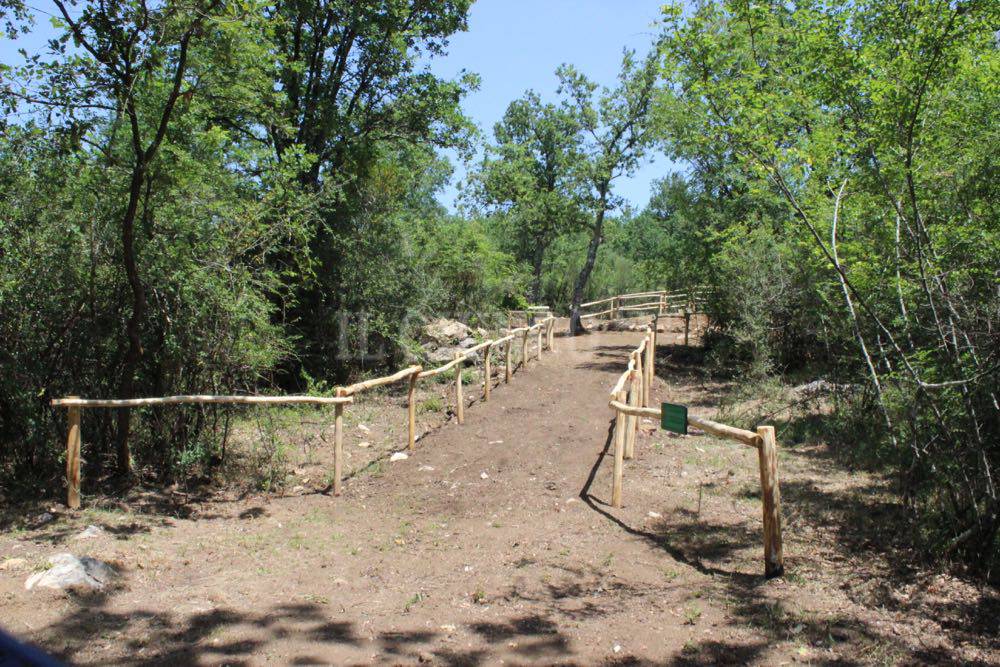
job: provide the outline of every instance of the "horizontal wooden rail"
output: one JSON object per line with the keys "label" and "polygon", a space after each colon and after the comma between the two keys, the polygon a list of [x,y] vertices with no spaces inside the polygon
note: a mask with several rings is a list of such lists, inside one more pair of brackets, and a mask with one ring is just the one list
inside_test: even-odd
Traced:
{"label": "horizontal wooden rail", "polygon": [[349,396],[355,393],[380,386],[397,382],[415,373],[420,373],[420,366],[411,366],[392,375],[372,379],[350,385],[342,389],[343,394]]}
{"label": "horizontal wooden rail", "polygon": [[[762,440],[760,436],[753,432],[692,415],[688,415],[687,420],[688,425],[692,426],[712,435],[740,442],[754,448],[760,448]],[[661,408],[644,407],[634,407],[611,400],[608,405],[618,411],[627,415],[661,420],[662,415]]]}
{"label": "horizontal wooden rail", "polygon": [[348,396],[305,396],[299,395],[281,396],[227,395],[180,395],[164,397],[124,399],[87,399],[70,397],[53,399],[50,404],[55,407],[96,408],[125,408],[164,405],[193,404],[311,404],[339,404],[350,403],[353,399]]}

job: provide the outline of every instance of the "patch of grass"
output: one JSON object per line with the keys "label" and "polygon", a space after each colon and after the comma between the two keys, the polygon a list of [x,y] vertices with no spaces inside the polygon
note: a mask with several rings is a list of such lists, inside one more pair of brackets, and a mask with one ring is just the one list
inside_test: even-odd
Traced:
{"label": "patch of grass", "polygon": [[608,553],[602,561],[602,566],[606,568],[611,566],[614,557],[614,553]]}
{"label": "patch of grass", "polygon": [[480,586],[472,595],[472,599],[474,603],[479,604],[484,604],[486,601],[486,593]]}
{"label": "patch of grass", "polygon": [[325,605],[329,605],[329,598],[325,596],[313,594],[307,594],[303,596],[306,601],[311,603]]}
{"label": "patch of grass", "polygon": [[702,610],[695,606],[685,608],[684,613],[684,623],[688,625],[695,625],[702,615]]}
{"label": "patch of grass", "polygon": [[421,593],[416,593],[408,599],[404,606],[404,613],[408,613],[412,607],[418,604],[424,600],[425,596]]}
{"label": "patch of grass", "polygon": [[437,396],[433,396],[426,399],[418,405],[418,412],[422,414],[429,412],[441,412],[444,406],[442,398]]}

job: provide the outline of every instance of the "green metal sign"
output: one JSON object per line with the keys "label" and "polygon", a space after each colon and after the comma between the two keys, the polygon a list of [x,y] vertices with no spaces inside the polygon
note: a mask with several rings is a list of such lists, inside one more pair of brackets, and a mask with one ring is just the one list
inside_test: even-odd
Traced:
{"label": "green metal sign", "polygon": [[687,406],[667,403],[662,403],[661,408],[661,427],[662,429],[682,434],[687,434],[687,420],[688,410]]}

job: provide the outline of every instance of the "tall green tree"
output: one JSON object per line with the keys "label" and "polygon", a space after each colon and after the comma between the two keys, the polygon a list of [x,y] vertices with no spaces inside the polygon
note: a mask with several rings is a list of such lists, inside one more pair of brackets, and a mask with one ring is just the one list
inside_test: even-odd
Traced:
{"label": "tall green tree", "polygon": [[474,179],[476,186],[476,199],[497,217],[502,218],[500,237],[518,259],[531,266],[532,276],[529,298],[534,303],[541,303],[542,275],[547,250],[557,237],[583,224],[581,178],[578,167],[583,157],[581,150],[581,123],[572,109],[542,102],[535,92],[529,91],[522,98],[512,102],[494,129],[494,145],[487,147],[486,155]]}
{"label": "tall green tree", "polygon": [[631,50],[624,53],[616,87],[598,90],[598,86],[571,66],[559,67],[560,90],[579,118],[586,140],[583,151],[586,157],[581,167],[587,188],[587,206],[591,215],[590,238],[585,259],[574,283],[570,319],[571,332],[578,335],[583,329],[580,317],[580,307],[604,237],[604,224],[607,213],[621,204],[620,198],[615,196],[613,189],[614,180],[633,173],[654,142],[651,111],[658,88],[658,53],[654,50],[645,57],[639,60]]}
{"label": "tall green tree", "polygon": [[[434,75],[426,61],[445,51],[450,35],[465,29],[471,0],[297,0],[270,5],[265,14],[275,23],[274,53],[279,69],[275,82],[275,121],[263,126],[251,119],[245,126],[249,133],[261,130],[279,160],[306,158],[299,175],[300,183],[321,202],[310,242],[310,265],[277,267],[288,272],[295,303],[282,314],[301,338],[299,353],[289,369],[292,383],[301,370],[315,376],[345,374],[352,359],[338,342],[352,337],[337,333],[349,319],[343,314],[352,313],[368,322],[400,320],[410,305],[398,288],[416,284],[402,276],[389,291],[372,294],[371,287],[382,280],[370,271],[355,272],[359,257],[382,258],[382,268],[387,274],[408,269],[390,258],[398,257],[407,234],[392,220],[400,207],[373,188],[384,175],[404,176],[392,166],[399,156],[427,162],[416,154],[431,147],[457,147],[467,140],[472,127],[458,107],[462,96],[478,82],[471,74],[450,81]],[[386,338],[385,326],[378,328],[372,336]]]}

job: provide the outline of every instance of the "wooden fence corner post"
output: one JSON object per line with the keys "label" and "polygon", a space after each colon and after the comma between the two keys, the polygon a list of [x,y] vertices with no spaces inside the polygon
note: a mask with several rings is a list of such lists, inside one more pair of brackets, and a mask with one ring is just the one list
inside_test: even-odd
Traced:
{"label": "wooden fence corner post", "polygon": [[506,341],[504,356],[505,354],[505,383],[510,383],[512,374],[512,353],[513,339],[512,337]]}
{"label": "wooden fence corner post", "polygon": [[550,351],[554,351],[554,333],[555,321],[554,317],[550,318],[548,328],[548,346]]}
{"label": "wooden fence corner post", "polygon": [[[614,436],[615,440],[612,495],[612,506],[619,509],[622,505],[622,488],[625,435],[627,420],[624,414],[616,409],[615,414],[615,423]],[[620,391],[615,397],[616,402],[624,403],[626,399],[624,391]]]}
{"label": "wooden fence corner post", "polygon": [[[66,463],[67,499],[67,506],[71,509],[79,509],[81,501],[80,496],[80,458],[81,436],[80,430],[81,408],[76,406],[70,406],[67,411],[68,429]],[[78,398],[76,395],[68,398]]]}
{"label": "wooden fence corner post", "polygon": [[783,575],[784,572],[780,509],[780,494],[777,461],[777,445],[774,426],[759,426],[756,431],[762,440],[758,450],[763,506],[765,576],[769,578]]}
{"label": "wooden fence corner post", "polygon": [[493,348],[492,343],[486,347],[484,353],[484,379],[483,400],[487,402],[490,398],[492,379],[491,357]]}
{"label": "wooden fence corner post", "polygon": [[[464,424],[464,404],[462,384],[462,371],[463,361],[457,361],[455,368],[455,389],[456,411],[457,424]],[[455,355],[456,360],[463,360],[464,355],[460,352],[456,352]]]}
{"label": "wooden fence corner post", "polygon": [[418,366],[414,368],[409,378],[408,393],[408,449],[412,450],[415,448],[416,432],[416,421],[415,417],[416,413],[415,394],[417,383],[422,367]]}
{"label": "wooden fence corner post", "polygon": [[[337,403],[335,406],[335,437],[334,460],[334,474],[333,487],[335,496],[340,496],[342,492],[343,460],[343,423],[344,403]],[[339,388],[336,393],[339,398],[346,394],[345,389]]]}

